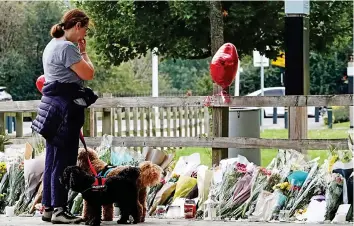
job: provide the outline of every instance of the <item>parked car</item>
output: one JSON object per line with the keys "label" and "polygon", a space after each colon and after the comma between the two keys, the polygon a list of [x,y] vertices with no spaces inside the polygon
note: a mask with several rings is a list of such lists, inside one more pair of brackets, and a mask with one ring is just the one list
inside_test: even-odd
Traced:
{"label": "parked car", "polygon": [[0,87],[0,101],[12,101],[12,96],[6,91],[6,87]]}
{"label": "parked car", "polygon": [[[270,88],[265,88],[263,89],[264,93],[264,96],[284,96],[285,94],[285,87],[268,87]],[[273,107],[263,107],[265,117],[272,117],[273,115]],[[307,112],[308,116],[313,117],[315,116],[315,107],[313,106],[309,106]],[[280,116],[284,116],[285,108],[283,107],[277,107],[277,115]],[[261,90],[257,90],[257,91],[251,93],[246,96],[261,96]]]}

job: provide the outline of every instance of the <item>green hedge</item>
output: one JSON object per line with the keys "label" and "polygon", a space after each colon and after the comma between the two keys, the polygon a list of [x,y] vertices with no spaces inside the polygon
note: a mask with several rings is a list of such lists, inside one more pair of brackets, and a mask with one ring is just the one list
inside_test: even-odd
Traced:
{"label": "green hedge", "polygon": [[[332,122],[335,123],[348,122],[350,120],[349,111],[349,106],[333,106],[332,109]],[[328,116],[325,116],[324,119],[324,124],[327,125],[328,125]]]}

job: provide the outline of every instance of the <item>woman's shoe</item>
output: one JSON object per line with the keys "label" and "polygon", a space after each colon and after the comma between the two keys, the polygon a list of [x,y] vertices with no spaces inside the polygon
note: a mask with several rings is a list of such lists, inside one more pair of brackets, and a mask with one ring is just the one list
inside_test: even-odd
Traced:
{"label": "woman's shoe", "polygon": [[51,220],[52,223],[55,224],[66,224],[79,223],[83,220],[79,217],[77,217],[72,214],[64,208],[55,208],[52,215]]}
{"label": "woman's shoe", "polygon": [[51,220],[53,212],[53,208],[45,208],[45,209],[42,215],[42,221],[49,222],[51,222]]}

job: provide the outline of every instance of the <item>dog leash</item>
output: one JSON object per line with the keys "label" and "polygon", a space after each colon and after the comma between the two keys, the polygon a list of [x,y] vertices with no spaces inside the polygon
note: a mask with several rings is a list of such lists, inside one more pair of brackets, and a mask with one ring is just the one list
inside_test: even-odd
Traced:
{"label": "dog leash", "polygon": [[84,148],[88,155],[87,157],[88,159],[88,163],[91,171],[94,175],[96,178],[98,175],[89,158],[89,153],[87,147],[82,131],[80,131],[80,139],[84,147]]}

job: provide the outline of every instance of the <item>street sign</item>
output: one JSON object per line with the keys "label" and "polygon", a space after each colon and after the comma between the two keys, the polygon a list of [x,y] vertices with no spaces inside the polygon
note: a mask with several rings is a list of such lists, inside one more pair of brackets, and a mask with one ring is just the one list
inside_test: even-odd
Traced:
{"label": "street sign", "polygon": [[264,57],[266,56],[261,56],[259,52],[260,51],[253,51],[253,61],[254,67],[261,67],[261,66],[265,67],[269,67],[269,58]]}
{"label": "street sign", "polygon": [[288,14],[302,14],[309,15],[310,11],[310,0],[285,0],[285,13]]}
{"label": "street sign", "polygon": [[280,52],[280,56],[278,56],[276,60],[272,60],[271,63],[273,66],[277,66],[280,67],[285,68],[285,54],[284,52]]}

